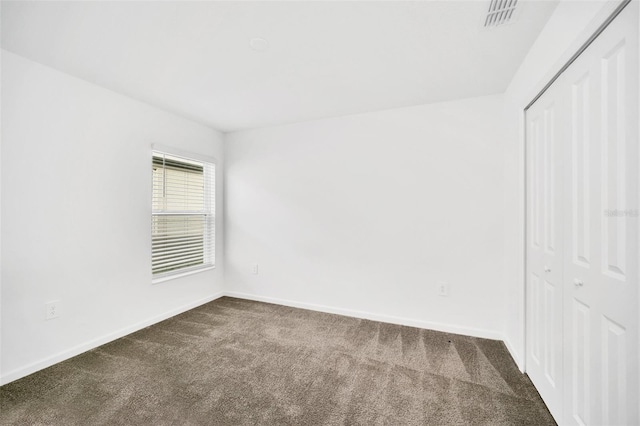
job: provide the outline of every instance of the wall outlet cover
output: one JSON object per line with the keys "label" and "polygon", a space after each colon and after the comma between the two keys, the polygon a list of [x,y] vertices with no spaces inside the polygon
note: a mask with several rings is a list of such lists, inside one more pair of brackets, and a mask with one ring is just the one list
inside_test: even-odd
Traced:
{"label": "wall outlet cover", "polygon": [[59,317],[60,313],[59,311],[60,307],[60,302],[58,301],[51,301],[53,302],[49,302],[45,303],[45,320],[49,320],[54,319]]}
{"label": "wall outlet cover", "polygon": [[438,283],[438,287],[437,292],[438,290],[438,295],[445,297],[448,297],[449,295],[449,283],[443,281]]}

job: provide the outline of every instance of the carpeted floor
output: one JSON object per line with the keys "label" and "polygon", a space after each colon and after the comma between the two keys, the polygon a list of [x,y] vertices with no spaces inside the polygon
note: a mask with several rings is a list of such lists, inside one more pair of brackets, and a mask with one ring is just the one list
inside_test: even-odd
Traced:
{"label": "carpeted floor", "polygon": [[520,373],[501,342],[438,332],[225,297],[4,386],[0,388],[0,424],[79,425],[363,425],[555,424],[529,379]]}

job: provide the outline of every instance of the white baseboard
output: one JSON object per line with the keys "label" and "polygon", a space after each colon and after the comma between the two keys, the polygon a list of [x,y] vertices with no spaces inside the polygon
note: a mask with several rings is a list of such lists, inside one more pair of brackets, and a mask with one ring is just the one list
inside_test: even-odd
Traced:
{"label": "white baseboard", "polygon": [[181,306],[161,314],[116,331],[94,339],[44,359],[14,370],[0,376],[0,385],[6,384],[48,367],[110,342],[147,327],[209,302],[217,299],[223,296],[224,292],[219,292],[213,295]]}
{"label": "white baseboard", "polygon": [[470,336],[504,341],[505,345],[519,368],[524,372],[522,360],[517,355],[509,341],[505,339],[502,333],[496,331],[413,319],[333,307],[290,300],[237,292],[220,292],[213,295],[185,305],[148,319],[92,340],[44,359],[12,371],[0,376],[0,385],[6,384],[100,346],[159,322],[224,296],[270,303],[322,312],[389,323]]}
{"label": "white baseboard", "polygon": [[502,340],[511,356],[514,361],[519,369],[522,373],[525,373],[525,366],[522,357],[515,350],[513,346],[507,338],[506,337],[502,339]]}
{"label": "white baseboard", "polygon": [[225,295],[231,297],[264,302],[293,307],[328,313],[394,324],[403,325],[414,327],[470,336],[496,340],[503,340],[503,334],[497,331],[445,324],[441,323],[418,320],[413,319],[353,310],[290,300],[237,292],[227,291]]}

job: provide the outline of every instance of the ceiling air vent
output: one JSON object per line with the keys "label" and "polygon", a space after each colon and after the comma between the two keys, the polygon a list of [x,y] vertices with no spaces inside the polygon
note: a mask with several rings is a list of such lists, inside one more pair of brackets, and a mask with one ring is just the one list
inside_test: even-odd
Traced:
{"label": "ceiling air vent", "polygon": [[505,24],[511,21],[514,16],[515,10],[519,0],[491,0],[485,20],[484,27],[487,28],[497,27]]}

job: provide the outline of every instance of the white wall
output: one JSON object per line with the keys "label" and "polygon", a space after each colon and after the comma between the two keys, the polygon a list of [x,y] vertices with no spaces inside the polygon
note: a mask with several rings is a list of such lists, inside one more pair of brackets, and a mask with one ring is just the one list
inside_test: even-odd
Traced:
{"label": "white wall", "polygon": [[[7,382],[161,319],[214,298],[223,291],[223,239],[222,202],[223,137],[219,132],[159,110],[7,52],[2,52],[2,322],[2,381]],[[151,285],[150,246],[151,181],[150,148],[153,142],[218,158],[217,269],[158,284]],[[44,321],[44,303],[53,300],[60,300],[60,319]]]}
{"label": "white wall", "polygon": [[[0,102],[0,241],[1,243],[2,237],[2,207],[2,196],[1,198],[2,190],[2,174],[1,170],[2,158],[2,134],[1,130],[2,126],[2,102]],[[2,266],[2,244],[0,243],[0,367],[2,363],[2,337],[1,333],[2,329],[2,272],[1,274]],[[1,68],[2,60],[2,51],[0,48],[0,99],[2,95],[2,66]],[[2,18],[2,6],[0,3],[0,23]],[[2,374],[0,368],[0,384],[2,383],[1,378]],[[2,40],[0,34],[0,45]]]}
{"label": "white wall", "polygon": [[[503,239],[503,139],[501,118],[503,99],[500,95],[377,112],[228,134],[226,141],[226,287],[232,294],[315,309],[501,339],[504,326]],[[452,287],[448,298],[438,296],[436,291],[439,280],[447,280]],[[259,264],[259,275],[251,275],[251,264]]]}
{"label": "white wall", "polygon": [[524,320],[525,315],[524,280],[524,109],[551,79],[606,19],[620,2],[616,1],[577,1],[567,0],[561,2],[556,9],[512,80],[504,96],[505,102],[504,120],[506,127],[506,143],[504,153],[504,180],[505,184],[504,213],[505,217],[504,244],[505,263],[504,282],[508,284],[507,295],[507,311],[505,341],[520,368],[524,368],[525,339]]}

